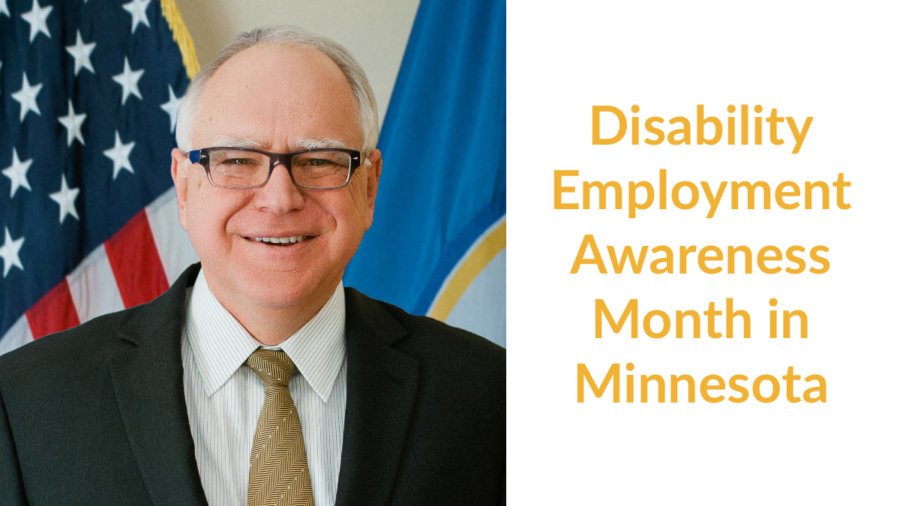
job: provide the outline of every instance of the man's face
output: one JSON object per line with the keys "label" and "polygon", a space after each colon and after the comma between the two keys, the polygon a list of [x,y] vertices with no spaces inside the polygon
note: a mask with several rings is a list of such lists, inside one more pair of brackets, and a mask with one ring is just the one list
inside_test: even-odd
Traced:
{"label": "man's face", "polygon": [[[201,165],[188,162],[178,150],[173,151],[173,172],[179,203],[179,216],[201,260],[208,284],[220,301],[235,314],[262,309],[316,311],[328,300],[372,220],[381,162],[378,150],[368,156],[372,166],[361,165],[345,188],[326,190],[296,189],[283,165],[277,165],[265,187],[249,190],[228,190],[211,186]],[[198,101],[191,138],[192,148],[247,144],[275,153],[296,151],[311,141],[339,142],[348,148],[360,149],[363,144],[358,111],[350,85],[336,65],[323,54],[311,48],[265,44],[245,50],[231,58],[210,78]],[[298,243],[281,245],[258,242],[259,238],[303,238]]]}

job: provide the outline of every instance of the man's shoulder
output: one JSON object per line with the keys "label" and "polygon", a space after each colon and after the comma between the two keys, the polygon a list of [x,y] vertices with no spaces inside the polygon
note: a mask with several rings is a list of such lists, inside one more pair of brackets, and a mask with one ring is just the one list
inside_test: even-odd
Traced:
{"label": "man's shoulder", "polygon": [[[349,288],[345,297],[347,312],[347,350],[348,426],[360,430],[359,419],[378,420],[379,426],[393,426],[399,430],[392,435],[382,430],[385,439],[378,444],[395,452],[403,449],[393,494],[400,502],[422,504],[455,502],[462,504],[495,504],[501,501],[506,448],[505,352],[502,348],[470,332],[450,326],[430,318],[412,315],[390,304],[371,299]],[[361,446],[355,433],[349,446]],[[368,414],[353,410],[366,409]]]}
{"label": "man's shoulder", "polygon": [[[96,317],[70,329],[38,339],[17,349],[0,356],[0,385],[20,382],[25,378],[33,378],[37,381],[59,379],[59,375],[76,376],[90,370],[95,370],[122,346],[133,346],[128,341],[135,333],[136,329],[170,326],[181,316],[175,304],[179,298],[183,299],[185,287],[193,280],[192,269],[188,269],[182,277],[166,292],[156,299],[141,305]],[[40,376],[34,371],[41,371]]]}
{"label": "man's shoulder", "polygon": [[351,314],[354,308],[367,313],[371,311],[383,311],[402,326],[408,333],[409,337],[417,339],[425,338],[425,342],[430,345],[460,347],[473,352],[491,354],[499,356],[504,355],[504,349],[498,345],[478,335],[464,329],[452,326],[430,317],[411,314],[393,304],[370,297],[353,288],[345,288],[345,296]]}
{"label": "man's shoulder", "polygon": [[[505,375],[505,349],[476,334],[447,324],[429,317],[413,315],[392,304],[371,298],[351,288],[346,288],[346,297],[348,312],[348,330],[359,326],[359,322],[350,321],[355,317],[361,318],[367,331],[371,331],[394,348],[412,356],[425,365],[449,371],[479,372],[502,379]],[[385,327],[389,327],[387,332],[381,333]]]}
{"label": "man's shoulder", "polygon": [[43,337],[10,352],[0,356],[0,374],[10,369],[24,369],[36,367],[38,362],[45,366],[44,359],[58,359],[48,363],[77,363],[86,358],[96,358],[95,350],[109,341],[134,309],[130,309],[101,316],[67,330]]}

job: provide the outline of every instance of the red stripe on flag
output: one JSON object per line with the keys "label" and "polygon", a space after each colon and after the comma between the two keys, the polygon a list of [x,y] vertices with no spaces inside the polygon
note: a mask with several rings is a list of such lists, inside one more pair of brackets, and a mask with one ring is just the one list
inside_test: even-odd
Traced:
{"label": "red stripe on flag", "polygon": [[168,282],[159,256],[146,213],[143,209],[105,243],[106,252],[125,307],[130,307],[150,301],[168,288]]}
{"label": "red stripe on flag", "polygon": [[78,316],[67,281],[64,280],[49,291],[25,313],[32,335],[35,340],[50,334],[62,331],[80,324]]}

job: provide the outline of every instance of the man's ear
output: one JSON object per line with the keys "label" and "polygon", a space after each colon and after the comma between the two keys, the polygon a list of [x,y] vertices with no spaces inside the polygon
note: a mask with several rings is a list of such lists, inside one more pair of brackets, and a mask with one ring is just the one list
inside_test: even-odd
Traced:
{"label": "man's ear", "polygon": [[171,163],[171,174],[175,188],[177,197],[179,220],[183,229],[187,230],[186,219],[186,203],[188,188],[188,175],[187,171],[190,166],[190,162],[178,148],[174,148],[171,153],[172,162]]}
{"label": "man's ear", "polygon": [[374,217],[374,211],[376,198],[382,170],[382,159],[380,150],[376,149],[369,155],[368,160],[372,164],[367,167],[367,183],[368,217],[368,222],[367,229],[369,225],[370,227]]}

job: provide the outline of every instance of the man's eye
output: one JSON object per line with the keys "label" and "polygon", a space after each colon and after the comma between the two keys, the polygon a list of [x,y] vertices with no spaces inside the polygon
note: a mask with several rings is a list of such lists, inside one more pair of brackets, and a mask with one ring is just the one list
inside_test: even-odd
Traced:
{"label": "man's eye", "polygon": [[254,161],[246,158],[230,158],[222,161],[221,163],[228,165],[247,165],[255,163]]}
{"label": "man's eye", "polygon": [[302,161],[303,165],[317,167],[322,167],[335,164],[336,163],[328,159],[316,158],[311,159],[307,159]]}

